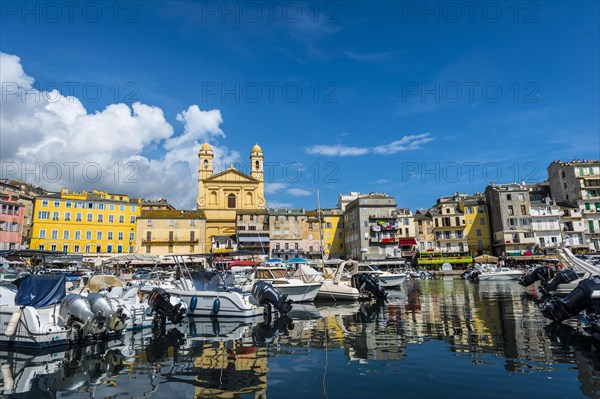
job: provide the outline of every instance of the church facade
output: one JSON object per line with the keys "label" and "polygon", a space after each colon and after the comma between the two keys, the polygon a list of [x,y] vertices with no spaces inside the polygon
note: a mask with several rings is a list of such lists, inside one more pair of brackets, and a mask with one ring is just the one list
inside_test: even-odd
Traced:
{"label": "church facade", "polygon": [[264,209],[266,204],[264,193],[264,159],[262,150],[258,144],[253,147],[250,154],[250,174],[243,173],[232,166],[222,172],[214,173],[214,153],[209,143],[204,143],[198,152],[199,162],[197,209],[204,211],[206,219],[206,253],[211,252],[213,237],[234,235],[236,231],[236,212],[240,211]]}

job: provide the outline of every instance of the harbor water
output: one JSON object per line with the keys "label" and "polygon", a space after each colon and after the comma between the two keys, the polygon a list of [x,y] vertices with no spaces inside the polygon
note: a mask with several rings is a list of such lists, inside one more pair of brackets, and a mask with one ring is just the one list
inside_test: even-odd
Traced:
{"label": "harbor water", "polygon": [[576,324],[556,325],[543,318],[538,308],[535,288],[524,288],[513,281],[471,283],[456,279],[406,281],[400,290],[391,291],[388,302],[320,303],[295,306],[289,315],[258,323],[231,319],[194,319],[177,328],[168,325],[164,330],[130,332],[115,340],[49,353],[0,352],[0,397],[19,398],[201,398],[399,398],[574,398],[600,397],[600,346]]}

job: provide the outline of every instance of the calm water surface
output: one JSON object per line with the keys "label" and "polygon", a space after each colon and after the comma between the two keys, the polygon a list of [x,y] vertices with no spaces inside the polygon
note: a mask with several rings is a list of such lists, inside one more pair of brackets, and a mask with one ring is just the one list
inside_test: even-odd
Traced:
{"label": "calm water surface", "polygon": [[552,325],[541,316],[532,293],[513,282],[482,282],[475,284],[458,280],[407,281],[401,290],[393,291],[389,301],[382,304],[373,303],[297,305],[289,316],[267,323],[248,324],[234,321],[196,321],[181,328],[124,335],[122,340],[71,349],[61,353],[33,355],[1,353],[0,396],[20,398],[192,398],[196,397],[227,398],[382,398],[561,398],[600,397],[600,346],[577,327]]}

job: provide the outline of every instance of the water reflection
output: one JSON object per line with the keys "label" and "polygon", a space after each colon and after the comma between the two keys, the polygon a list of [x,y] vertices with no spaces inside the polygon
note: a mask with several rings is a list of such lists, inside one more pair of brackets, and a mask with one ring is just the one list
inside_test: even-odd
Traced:
{"label": "water reflection", "polygon": [[[117,340],[72,348],[64,352],[31,354],[0,352],[2,374],[0,393],[12,397],[54,398],[67,395],[71,397],[215,397],[224,398],[281,396],[291,389],[299,395],[358,397],[359,388],[377,387],[380,397],[396,396],[387,386],[404,385],[403,395],[410,397],[438,393],[446,397],[504,397],[511,394],[519,397],[531,395],[549,397],[600,397],[600,359],[597,341],[584,334],[578,326],[550,324],[537,309],[536,298],[514,282],[482,282],[474,284],[460,280],[407,281],[401,290],[393,291],[388,301],[308,305],[298,306],[289,315],[256,323],[245,320],[195,319],[180,326],[125,334]],[[499,378],[510,378],[511,382],[489,391],[490,380],[496,385]]]}

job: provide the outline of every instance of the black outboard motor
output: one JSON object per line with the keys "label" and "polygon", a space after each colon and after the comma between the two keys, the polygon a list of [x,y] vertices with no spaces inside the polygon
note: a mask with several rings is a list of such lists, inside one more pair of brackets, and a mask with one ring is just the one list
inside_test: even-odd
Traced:
{"label": "black outboard motor", "polygon": [[473,268],[467,270],[461,274],[461,278],[469,281],[473,281],[477,279],[477,278],[480,273],[477,269]]}
{"label": "black outboard motor", "polygon": [[563,298],[554,297],[550,298],[543,303],[539,305],[541,311],[545,318],[558,322],[560,322],[576,315],[580,312],[586,310],[593,314],[600,309],[600,277],[597,275],[581,281],[575,289],[570,294]]}
{"label": "black outboard motor", "polygon": [[567,269],[556,274],[556,275],[550,282],[546,283],[542,283],[539,289],[542,294],[546,295],[550,295],[550,293],[556,291],[558,285],[562,284],[569,283],[580,278],[575,271],[570,269]]}
{"label": "black outboard motor", "polygon": [[542,266],[533,270],[530,274],[521,276],[517,282],[521,285],[527,287],[531,285],[537,281],[541,281],[542,283],[546,283],[552,279],[555,275],[555,271],[547,266]]}
{"label": "black outboard motor", "polygon": [[377,278],[373,275],[366,273],[358,273],[353,275],[351,279],[351,283],[352,287],[357,288],[360,293],[367,293],[372,294],[376,297],[386,299],[388,294],[379,284]]}
{"label": "black outboard motor", "polygon": [[178,303],[174,305],[170,302],[171,295],[161,288],[154,288],[151,292],[148,298],[148,303],[150,307],[156,314],[155,323],[158,324],[164,324],[167,318],[174,324],[180,323],[186,315],[186,309],[182,308],[182,304]]}
{"label": "black outboard motor", "polygon": [[289,335],[290,331],[294,329],[294,324],[292,319],[286,315],[282,315],[271,322],[270,320],[257,324],[252,331],[252,338],[254,343],[259,346],[263,347],[273,343],[277,337],[282,335],[287,336]]}
{"label": "black outboard motor", "polygon": [[280,313],[285,314],[289,312],[292,308],[292,300],[287,300],[287,295],[283,295],[273,287],[270,283],[263,281],[256,281],[253,286],[252,291],[253,296],[259,305],[270,304],[276,308]]}

